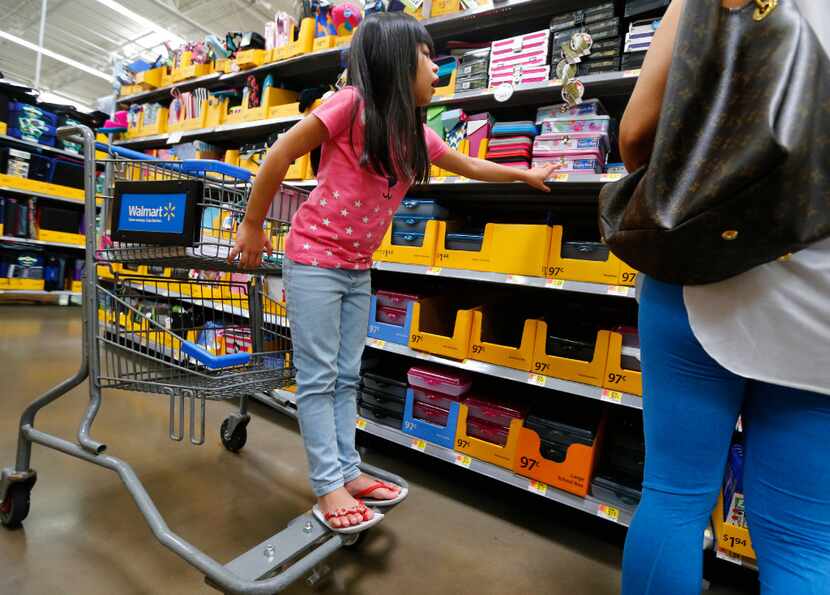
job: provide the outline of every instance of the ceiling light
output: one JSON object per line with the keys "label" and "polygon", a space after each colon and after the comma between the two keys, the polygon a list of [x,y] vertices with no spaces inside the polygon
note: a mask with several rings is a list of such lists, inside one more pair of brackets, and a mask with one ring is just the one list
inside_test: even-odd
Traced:
{"label": "ceiling light", "polygon": [[112,76],[80,62],[42,47],[11,34],[4,31],[0,31],[0,38],[2,38],[36,52],[39,51],[44,55],[109,82],[114,81]]}
{"label": "ceiling light", "polygon": [[142,25],[147,28],[164,36],[165,39],[173,42],[178,45],[185,43],[185,39],[160,26],[151,20],[144,17],[136,13],[119,3],[113,0],[95,0],[99,3],[105,6],[131,20]]}

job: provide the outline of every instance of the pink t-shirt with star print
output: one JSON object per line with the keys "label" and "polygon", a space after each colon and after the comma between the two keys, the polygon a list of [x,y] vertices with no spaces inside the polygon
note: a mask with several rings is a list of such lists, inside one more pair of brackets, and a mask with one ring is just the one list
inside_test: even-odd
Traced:
{"label": "pink t-shirt with star print", "polygon": [[[335,269],[365,270],[371,267],[372,254],[379,246],[395,212],[410,186],[402,180],[390,187],[388,178],[375,174],[360,166],[359,159],[363,149],[362,107],[358,112],[351,137],[349,131],[354,102],[360,100],[359,92],[352,87],[346,87],[336,93],[313,112],[328,130],[329,138],[323,145],[317,175],[318,184],[294,216],[286,242],[285,255],[296,263]],[[433,130],[424,125],[424,133],[430,161],[436,161],[450,149]]]}

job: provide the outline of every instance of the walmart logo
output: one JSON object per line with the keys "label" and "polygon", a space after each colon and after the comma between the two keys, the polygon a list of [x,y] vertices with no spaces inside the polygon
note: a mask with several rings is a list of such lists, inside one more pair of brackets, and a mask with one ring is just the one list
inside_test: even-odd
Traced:
{"label": "walmart logo", "polygon": [[147,220],[158,219],[165,219],[171,222],[176,216],[176,207],[171,201],[165,205],[157,207],[149,207],[137,205],[129,205],[128,210],[130,218],[139,218]]}
{"label": "walmart logo", "polygon": [[119,229],[129,231],[169,233],[181,233],[184,227],[187,210],[187,194],[183,193],[179,194],[137,194],[123,193],[119,217]]}
{"label": "walmart logo", "polygon": [[175,217],[176,207],[170,202],[162,208],[162,217],[166,218],[168,221],[172,221]]}

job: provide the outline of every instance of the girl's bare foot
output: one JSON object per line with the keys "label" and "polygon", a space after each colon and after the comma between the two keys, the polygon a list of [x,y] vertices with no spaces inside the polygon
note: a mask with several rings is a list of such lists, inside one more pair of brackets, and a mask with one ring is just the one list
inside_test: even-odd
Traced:
{"label": "girl's bare foot", "polygon": [[361,523],[372,519],[374,515],[373,511],[367,508],[360,503],[344,488],[339,488],[318,498],[318,506],[325,516],[337,514],[327,520],[333,528],[345,528],[357,525]]}
{"label": "girl's bare foot", "polygon": [[376,500],[391,500],[395,498],[400,494],[400,487],[388,483],[379,481],[378,479],[366,474],[361,474],[358,478],[346,484],[345,487],[349,494],[353,496],[364,492],[374,485],[377,486],[368,493],[364,493],[359,497]]}

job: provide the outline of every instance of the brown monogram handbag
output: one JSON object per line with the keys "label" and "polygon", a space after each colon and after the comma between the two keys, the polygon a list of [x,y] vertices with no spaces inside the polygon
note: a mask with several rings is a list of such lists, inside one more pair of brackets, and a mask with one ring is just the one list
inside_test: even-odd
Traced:
{"label": "brown monogram handbag", "polygon": [[603,237],[613,253],[634,268],[661,281],[692,285],[719,281],[797,251],[830,235],[830,61],[792,0],[758,0],[737,11],[722,8],[719,0],[687,0],[681,17],[653,152],[649,163],[618,182],[605,185],[600,194],[600,226]]}

